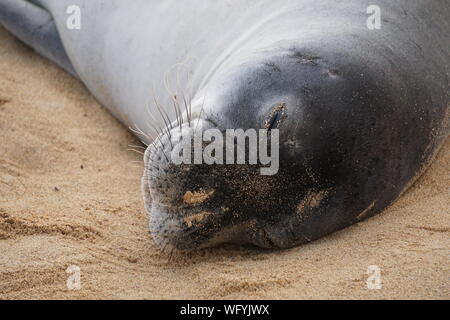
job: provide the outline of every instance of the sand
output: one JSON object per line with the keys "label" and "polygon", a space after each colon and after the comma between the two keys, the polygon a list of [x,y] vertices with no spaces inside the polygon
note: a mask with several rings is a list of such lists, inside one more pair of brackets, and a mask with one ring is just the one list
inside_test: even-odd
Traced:
{"label": "sand", "polygon": [[[99,104],[80,83],[42,58],[0,28],[0,299],[206,299],[211,298],[318,299],[389,299],[450,299],[450,208],[450,140],[446,143],[429,170],[392,206],[380,215],[314,242],[294,249],[272,252],[228,246],[172,257],[160,252],[151,239],[140,193],[141,155],[127,150],[129,145],[139,144],[135,138]],[[367,289],[367,268],[376,264],[381,270],[381,290]],[[66,284],[69,275],[66,270],[71,264],[80,267],[81,290],[69,290]]]}

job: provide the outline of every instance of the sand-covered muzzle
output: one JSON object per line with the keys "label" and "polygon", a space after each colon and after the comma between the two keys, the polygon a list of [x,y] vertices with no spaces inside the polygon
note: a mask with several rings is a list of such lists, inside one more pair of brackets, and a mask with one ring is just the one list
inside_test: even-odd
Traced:
{"label": "sand-covered muzzle", "polygon": [[[246,207],[247,202],[246,197],[236,197],[237,193],[245,194],[245,190],[251,189],[247,182],[238,183],[239,179],[245,181],[245,176],[253,175],[256,179],[260,174],[259,165],[227,163],[226,155],[227,147],[223,146],[222,160],[215,154],[207,153],[208,143],[202,140],[209,130],[215,129],[215,133],[221,132],[209,120],[191,119],[191,121],[171,123],[155,140],[147,149],[144,156],[145,170],[142,180],[142,186],[146,208],[149,216],[152,235],[159,247],[163,249],[195,249],[225,242],[244,243],[252,243],[246,227],[250,215]],[[187,150],[182,150],[181,153],[192,152],[187,155],[183,153],[181,158],[175,159],[180,153],[179,145],[184,140],[192,147]],[[238,159],[237,147],[232,147],[236,152],[235,159]],[[243,158],[249,158],[246,152]],[[196,141],[198,135],[201,140]]]}
{"label": "sand-covered muzzle", "polygon": [[[146,208],[149,215],[151,233],[158,246],[163,249],[191,249],[199,246],[210,237],[193,236],[193,233],[201,233],[201,229],[208,228],[219,212],[212,207],[207,205],[215,192],[212,188],[205,191],[211,183],[203,179],[198,166],[191,164],[177,163],[173,158],[174,150],[182,140],[183,131],[190,130],[199,132],[204,121],[197,119],[190,119],[186,112],[184,118],[178,118],[176,122],[168,124],[162,132],[147,149],[144,156],[145,171],[142,180],[142,186]],[[192,173],[195,169],[194,180]]]}

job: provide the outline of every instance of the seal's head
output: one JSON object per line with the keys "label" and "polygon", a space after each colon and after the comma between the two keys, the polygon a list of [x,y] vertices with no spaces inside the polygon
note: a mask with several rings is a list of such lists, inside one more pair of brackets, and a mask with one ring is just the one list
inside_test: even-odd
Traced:
{"label": "seal's head", "polygon": [[[369,200],[358,196],[370,169],[377,170],[377,163],[371,163],[372,169],[366,166],[372,149],[370,144],[355,153],[355,145],[366,143],[367,133],[376,138],[365,120],[378,117],[378,111],[370,106],[390,103],[374,93],[375,80],[369,76],[355,79],[354,74],[372,73],[360,66],[355,69],[351,61],[345,61],[345,56],[337,62],[332,53],[313,54],[305,50],[281,49],[268,58],[265,52],[244,61],[230,62],[208,80],[209,85],[198,92],[191,114],[185,114],[185,121],[171,124],[146,151],[143,187],[153,237],[161,248],[189,249],[205,247],[224,242],[247,243],[267,248],[286,248],[306,242],[348,225],[357,213],[370,206]],[[183,140],[185,130],[203,134],[200,161],[196,161],[195,146],[188,161],[176,164],[173,160],[174,150]],[[229,129],[255,132],[259,136],[253,141],[249,135],[244,142],[245,164],[237,162],[238,138],[227,142],[227,133]],[[224,144],[211,152],[205,140],[217,142],[217,135],[204,137],[212,129],[222,134]],[[261,151],[268,151],[265,155],[276,154],[277,158],[272,157],[270,163],[261,161]],[[250,162],[252,151],[257,154],[257,161]],[[229,149],[237,151],[227,160]],[[366,189],[368,194],[382,191]],[[269,166],[275,171],[264,174]],[[206,161],[205,154],[209,152],[210,158]],[[265,136],[266,145],[260,143]],[[321,52],[318,43],[316,52]]]}

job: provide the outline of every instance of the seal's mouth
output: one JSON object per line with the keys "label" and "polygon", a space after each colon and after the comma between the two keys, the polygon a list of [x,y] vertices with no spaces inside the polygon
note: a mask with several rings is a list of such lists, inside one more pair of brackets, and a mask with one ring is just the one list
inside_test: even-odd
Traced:
{"label": "seal's mouth", "polygon": [[[150,230],[155,241],[162,250],[173,249],[183,250],[211,246],[217,243],[227,242],[230,238],[238,242],[243,242],[244,233],[237,232],[243,228],[238,227],[236,211],[226,206],[223,197],[223,189],[220,193],[211,182],[215,178],[201,173],[195,166],[190,168],[185,165],[168,168],[159,176],[147,169],[142,181],[146,207],[150,220]],[[194,183],[192,176],[197,176]],[[197,173],[190,173],[190,171],[197,171]]]}
{"label": "seal's mouth", "polygon": [[166,132],[159,137],[148,147],[144,156],[145,172],[142,181],[142,187],[146,209],[150,217],[150,227],[153,238],[161,249],[188,249],[209,246],[217,240],[217,234],[223,230],[223,225],[228,211],[226,207],[221,204],[220,193],[218,189],[218,180],[210,166],[190,164],[176,164],[172,162],[171,155],[175,144],[180,141],[182,130],[186,129],[210,126],[207,120],[191,119],[190,123],[172,125],[172,130]]}

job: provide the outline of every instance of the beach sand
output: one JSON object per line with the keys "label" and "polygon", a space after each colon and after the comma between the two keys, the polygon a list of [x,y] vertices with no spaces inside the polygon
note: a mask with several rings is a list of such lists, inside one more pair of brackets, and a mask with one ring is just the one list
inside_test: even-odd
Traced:
{"label": "beach sand", "polygon": [[[140,192],[140,179],[142,172],[142,156],[126,149],[138,143],[133,135],[98,104],[81,83],[42,58],[0,28],[0,298],[5,299],[236,299],[330,299],[371,299],[450,298],[450,140],[446,143],[429,170],[392,206],[380,215],[314,242],[293,249],[273,252],[254,249],[226,246],[170,257],[157,249],[150,236]],[[379,266],[381,273],[381,290],[369,290],[367,284],[369,265]],[[81,290],[69,290],[66,283],[71,274],[65,272],[71,264],[80,267]]]}

